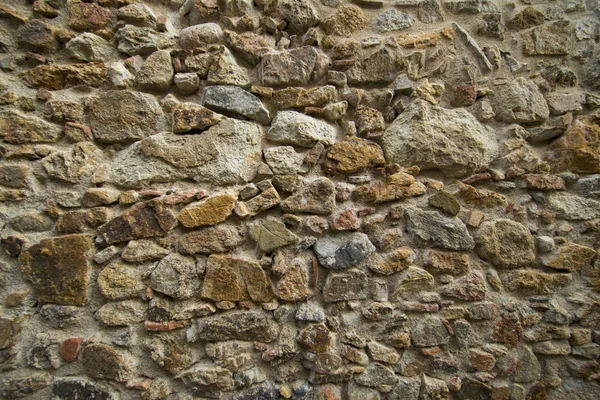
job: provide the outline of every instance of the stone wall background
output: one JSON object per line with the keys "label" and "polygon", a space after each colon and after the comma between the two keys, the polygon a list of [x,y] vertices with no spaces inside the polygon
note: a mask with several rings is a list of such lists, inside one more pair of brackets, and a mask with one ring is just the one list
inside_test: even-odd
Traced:
{"label": "stone wall background", "polygon": [[4,0],[0,6],[0,207],[2,226],[0,237],[0,397],[38,399],[405,399],[600,399],[600,265],[597,254],[600,236],[599,22],[600,3],[588,1],[357,0],[352,4],[333,0],[158,0],[141,3],[133,0]]}

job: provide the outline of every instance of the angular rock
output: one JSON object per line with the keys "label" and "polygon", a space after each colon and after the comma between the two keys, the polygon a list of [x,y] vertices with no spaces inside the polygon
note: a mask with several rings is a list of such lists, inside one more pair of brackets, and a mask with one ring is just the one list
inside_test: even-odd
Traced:
{"label": "angular rock", "polygon": [[263,85],[272,86],[302,86],[318,79],[322,72],[324,63],[326,64],[325,56],[312,46],[304,46],[304,47],[277,52],[269,52],[261,57],[261,62],[259,66],[259,78]]}
{"label": "angular rock", "polygon": [[108,41],[90,32],[86,32],[70,40],[65,46],[70,57],[83,61],[92,62],[104,62],[115,55],[115,49]]}
{"label": "angular rock", "polygon": [[47,157],[43,159],[42,164],[47,174],[51,177],[72,183],[78,183],[84,178],[88,178],[96,171],[102,160],[103,155],[102,151],[93,144],[89,142],[79,142],[73,146],[70,150],[60,151],[56,151],[52,153]]}
{"label": "angular rock", "polygon": [[317,9],[307,0],[280,0],[277,5],[277,12],[288,24],[287,29],[292,34],[302,34],[309,28],[318,24],[319,20]]}
{"label": "angular rock", "polygon": [[153,270],[150,276],[150,287],[156,291],[177,299],[185,299],[194,296],[200,288],[200,279],[196,267],[196,262],[194,258],[175,253],[171,253],[161,260]]}
{"label": "angular rock", "polygon": [[105,28],[114,17],[114,12],[107,8],[102,7],[96,4],[92,3],[70,1],[68,5],[68,26],[72,29],[79,31],[95,31]]}
{"label": "angular rock", "polygon": [[240,228],[230,225],[221,224],[216,226],[207,228],[182,235],[175,243],[175,248],[184,254],[200,254],[223,253],[233,249],[245,242],[245,234]]}
{"label": "angular rock", "polygon": [[144,321],[147,309],[147,305],[143,302],[139,300],[124,300],[124,301],[105,303],[95,314],[95,318],[101,323],[106,326],[114,327],[115,326],[127,326],[139,324],[140,322]]}
{"label": "angular rock", "polygon": [[440,293],[441,295],[450,297],[465,301],[479,301],[485,299],[486,295],[486,283],[484,279],[480,274],[474,272],[470,274],[455,280],[440,289]]}
{"label": "angular rock", "polygon": [[558,217],[573,221],[582,220],[589,220],[600,217],[600,201],[581,197],[567,193],[561,192],[551,192],[546,196],[547,206],[550,210],[556,212]]}
{"label": "angular rock", "polygon": [[37,143],[48,143],[58,141],[62,136],[62,132],[56,126],[45,121],[37,117],[28,115],[17,111],[7,110],[0,113],[0,137],[7,143],[14,144]]}
{"label": "angular rock", "polygon": [[567,340],[552,340],[550,341],[546,341],[534,343],[532,347],[533,352],[538,354],[547,355],[563,356],[571,353],[571,347]]}
{"label": "angular rock", "polygon": [[142,263],[147,261],[158,260],[169,254],[169,250],[166,249],[150,239],[143,239],[139,240],[130,240],[120,256],[124,261],[136,263]]}
{"label": "angular rock", "polygon": [[244,88],[249,88],[251,84],[250,78],[246,69],[238,64],[236,60],[226,47],[223,47],[220,51],[213,54],[207,77],[207,83],[213,85],[229,85],[240,86]]}
{"label": "angular rock", "polygon": [[379,274],[386,275],[391,275],[407,268],[416,258],[416,254],[409,247],[400,247],[392,251],[390,255],[386,257],[376,254],[370,256],[367,263],[370,270]]}
{"label": "angular rock", "polygon": [[117,13],[117,17],[127,23],[136,24],[136,25],[154,27],[156,23],[157,19],[152,10],[147,6],[143,4],[130,4],[125,6],[118,9]]}
{"label": "angular rock", "polygon": [[327,277],[323,290],[323,297],[326,302],[331,302],[355,300],[362,300],[367,298],[368,294],[368,279],[366,274],[362,271],[358,269],[350,269],[342,272],[330,271]]}
{"label": "angular rock", "polygon": [[530,174],[525,176],[525,183],[527,188],[541,190],[561,190],[565,188],[565,182],[560,176],[556,175],[540,175]]}
{"label": "angular rock", "polygon": [[596,255],[596,251],[592,248],[574,243],[568,243],[558,247],[556,254],[542,260],[544,265],[553,269],[571,272],[575,272],[589,264]]}
{"label": "angular rock", "polygon": [[151,358],[168,372],[174,375],[181,373],[188,368],[194,363],[194,356],[189,351],[185,343],[181,343],[176,340],[161,340],[159,341],[151,341],[146,344],[150,353]]}
{"label": "angular rock", "polygon": [[293,262],[291,266],[288,267],[285,273],[276,286],[276,292],[277,296],[280,300],[293,302],[306,300],[312,293],[312,291],[309,286],[307,268],[300,262]]}
{"label": "angular rock", "polygon": [[30,167],[24,165],[14,164],[5,164],[0,166],[0,185],[6,186],[14,188],[22,188],[27,187],[29,183],[30,171],[31,171]]}
{"label": "angular rock", "polygon": [[331,269],[338,270],[348,268],[357,264],[363,260],[376,249],[365,233],[357,233],[341,234],[333,236],[325,236],[318,240],[314,246],[314,250],[321,265]]}
{"label": "angular rock", "polygon": [[502,121],[512,123],[532,123],[546,120],[549,116],[549,109],[544,97],[534,82],[524,77],[520,77],[507,83],[497,88],[493,94],[493,108],[497,118]]}
{"label": "angular rock", "polygon": [[269,253],[278,248],[283,247],[298,242],[299,238],[285,227],[285,224],[275,217],[268,217],[266,220],[248,225],[248,230],[250,237],[254,240],[261,251]]}
{"label": "angular rock", "polygon": [[52,390],[52,400],[70,400],[79,398],[86,399],[118,400],[119,395],[107,386],[100,383],[96,383],[83,378],[67,377],[54,379]]}
{"label": "angular rock", "polygon": [[396,289],[392,296],[393,298],[398,299],[413,295],[410,293],[432,289],[434,282],[433,276],[423,269],[414,266],[410,266],[399,274],[399,278],[397,282]]}
{"label": "angular rock", "polygon": [[254,216],[275,206],[280,203],[280,198],[277,191],[274,187],[268,188],[270,189],[265,190],[258,195],[245,202],[238,202],[235,207],[234,210],[237,215],[241,217],[250,216]]}
{"label": "angular rock", "polygon": [[20,74],[21,79],[30,87],[52,90],[58,90],[70,87],[82,85],[95,87],[99,87],[108,81],[108,67],[103,63],[84,63],[82,64],[63,64],[41,65],[30,69]]}
{"label": "angular rock", "polygon": [[86,373],[90,376],[94,378],[112,380],[119,382],[124,382],[130,377],[131,371],[131,367],[128,358],[110,346],[102,344],[90,344],[83,349],[82,354],[82,364]]}
{"label": "angular rock", "polygon": [[317,178],[307,183],[296,192],[285,200],[279,205],[284,212],[297,212],[319,214],[330,214],[335,207],[335,188],[333,182],[327,178]]}
{"label": "angular rock", "polygon": [[397,59],[394,53],[386,47],[379,47],[375,52],[363,58],[358,59],[351,68],[346,71],[347,78],[349,83],[359,85],[378,84],[391,83],[397,77]]}
{"label": "angular rock", "polygon": [[499,13],[501,10],[495,3],[494,1],[490,0],[473,1],[467,0],[451,0],[443,2],[445,7],[452,12],[457,14],[462,13],[470,14],[487,13]]}
{"label": "angular rock", "polygon": [[267,302],[273,299],[273,294],[271,281],[257,262],[234,257],[215,255],[211,255],[208,260],[206,276],[205,276],[201,294],[204,297],[214,301],[242,301],[251,300],[257,302]]}
{"label": "angular rock", "polygon": [[202,106],[192,103],[178,103],[173,106],[173,133],[182,133],[197,130],[204,130],[222,121],[225,117],[210,110]]}
{"label": "angular rock", "polygon": [[56,32],[54,27],[40,20],[35,19],[31,19],[19,27],[16,32],[17,40],[19,44],[22,48],[44,53],[45,52],[55,51],[57,46]]}
{"label": "angular rock", "polygon": [[426,186],[419,182],[416,182],[413,176],[403,172],[399,172],[386,177],[385,182],[380,184],[376,184],[371,186],[363,185],[357,188],[352,195],[360,201],[378,204],[421,195],[426,192]]}
{"label": "angular rock", "polygon": [[284,109],[305,107],[312,106],[323,106],[334,101],[337,97],[336,87],[329,85],[308,89],[301,87],[289,87],[284,89],[278,90],[273,93],[272,100],[278,109]]}
{"label": "angular rock", "polygon": [[511,220],[502,219],[494,221],[486,222],[482,225],[477,239],[478,245],[477,252],[484,259],[499,267],[510,268],[517,268],[527,266],[534,262],[535,258],[535,249],[533,237],[527,228],[521,224]]}
{"label": "angular rock", "polygon": [[90,110],[90,124],[95,140],[106,143],[118,143],[139,140],[145,137],[168,129],[167,121],[159,104],[153,96],[144,93],[115,90],[103,92],[91,101]]}
{"label": "angular rock", "polygon": [[232,372],[229,370],[221,367],[209,365],[204,365],[199,363],[195,365],[190,369],[178,375],[178,378],[182,380],[184,384],[195,392],[204,394],[209,397],[221,397],[221,391],[229,391],[235,388],[235,384]]}
{"label": "angular rock", "polygon": [[455,275],[464,274],[469,271],[469,259],[468,254],[464,253],[451,252],[432,250],[428,250],[423,254],[424,264],[428,269],[433,270],[438,273],[450,274]]}
{"label": "angular rock", "polygon": [[326,155],[327,159],[323,166],[326,171],[331,172],[352,173],[367,168],[382,166],[385,162],[383,151],[379,145],[369,140],[355,137],[350,137],[334,144],[328,151]]}
{"label": "angular rock", "polygon": [[418,100],[411,104],[386,130],[382,139],[382,145],[387,162],[396,162],[406,166],[416,165],[423,169],[441,169],[446,175],[454,177],[467,175],[487,167],[497,155],[497,145],[490,132],[464,109],[449,110],[434,106],[427,102]]}
{"label": "angular rock", "polygon": [[410,207],[406,209],[405,213],[407,220],[407,228],[409,232],[413,233],[422,241],[433,247],[441,248],[451,250],[470,250],[475,247],[475,243],[463,222],[459,219],[446,217],[435,211],[423,211],[419,209]]}
{"label": "angular rock", "polygon": [[418,347],[428,347],[437,346],[448,343],[450,336],[446,327],[440,318],[432,316],[429,316],[425,318],[412,329],[411,334],[412,343]]}
{"label": "angular rock", "polygon": [[279,111],[276,115],[270,128],[267,135],[267,139],[277,142],[304,147],[312,147],[318,142],[326,144],[333,144],[337,134],[335,128],[327,123],[294,111]]}
{"label": "angular rock", "polygon": [[333,333],[327,328],[325,324],[311,324],[302,331],[300,333],[298,340],[300,344],[306,347],[311,351],[315,353],[325,353],[331,346],[333,339]]}
{"label": "angular rock", "polygon": [[394,9],[390,9],[378,15],[375,25],[376,30],[382,33],[393,31],[398,31],[406,29],[411,27],[414,23],[414,19],[407,14],[398,11]]}
{"label": "angular rock", "polygon": [[421,386],[421,380],[417,377],[410,377],[398,376],[398,382],[391,392],[389,393],[388,398],[391,400],[418,400],[420,390]]}
{"label": "angular rock", "polygon": [[550,164],[552,171],[556,173],[566,171],[585,174],[592,173],[600,173],[600,127],[596,125],[581,124],[567,130],[562,136],[550,143],[546,152],[543,158]]}
{"label": "angular rock", "polygon": [[518,270],[503,278],[503,282],[507,289],[513,291],[520,291],[529,294],[542,294],[547,295],[553,292],[556,289],[568,285],[572,280],[571,274],[561,273],[553,273],[551,274],[528,270]]}
{"label": "angular rock", "polygon": [[358,384],[369,387],[373,387],[382,392],[389,392],[395,385],[398,379],[391,369],[377,362],[373,362],[368,365],[364,372],[357,376],[355,380]]}
{"label": "angular rock", "polygon": [[541,366],[537,358],[529,346],[522,345],[517,348],[517,367],[513,376],[514,381],[520,383],[526,383],[536,381],[541,377]]}
{"label": "angular rock", "polygon": [[160,49],[165,49],[175,44],[175,35],[169,32],[161,33],[157,33],[154,29],[146,27],[139,27],[131,25],[125,25],[116,32],[115,36],[118,43],[118,50],[131,56],[138,55],[145,55],[150,54]]}
{"label": "angular rock", "polygon": [[299,172],[304,160],[304,156],[301,154],[296,152],[292,146],[279,146],[263,150],[263,154],[266,162],[274,174],[295,174]]}
{"label": "angular rock", "polygon": [[86,254],[91,248],[92,242],[90,235],[69,235],[60,237],[44,239],[22,252],[19,257],[22,271],[30,280],[37,291],[39,300],[43,303],[51,303],[55,304],[81,306],[87,303],[88,265]]}
{"label": "angular rock", "polygon": [[207,23],[190,26],[181,30],[179,34],[179,45],[184,49],[193,50],[199,47],[205,47],[211,44],[218,44],[222,42],[224,38],[224,32],[220,25],[216,23]]}
{"label": "angular rock", "polygon": [[537,27],[523,34],[523,54],[530,56],[563,56],[569,54],[570,46],[570,38],[573,32],[572,24],[567,20],[556,21],[550,24]]}
{"label": "angular rock", "polygon": [[136,82],[138,89],[143,90],[161,92],[168,91],[173,80],[174,71],[169,50],[160,50],[150,54],[141,66],[136,75]]}
{"label": "angular rock", "polygon": [[197,73],[189,72],[185,73],[175,73],[173,81],[181,94],[188,95],[193,94],[199,89],[200,83],[200,79]]}
{"label": "angular rock", "polygon": [[26,397],[52,384],[52,376],[46,372],[34,372],[26,375],[20,374],[4,375],[6,376],[0,379],[0,396],[7,399],[12,399]]}
{"label": "angular rock", "polygon": [[271,51],[274,46],[274,42],[271,38],[262,36],[252,32],[245,32],[240,34],[230,31],[225,31],[225,36],[228,47],[232,49],[233,52],[239,55],[247,62],[253,66],[257,65],[261,60],[261,56]]}
{"label": "angular rock", "polygon": [[179,214],[177,218],[185,227],[190,228],[209,225],[214,225],[227,219],[231,214],[236,203],[236,198],[228,193],[224,193],[211,196],[199,202],[186,206]]}
{"label": "angular rock", "polygon": [[141,293],[144,288],[139,275],[135,269],[118,263],[112,263],[103,269],[99,274],[97,280],[100,291],[105,298],[112,300],[118,300],[136,297]]}
{"label": "angular rock", "polygon": [[337,9],[337,11],[322,21],[321,26],[327,34],[332,34],[340,36],[349,37],[355,32],[367,27],[368,23],[365,15],[361,8],[355,5],[343,5]]}
{"label": "angular rock", "polygon": [[266,343],[270,342],[276,339],[279,332],[279,327],[271,318],[270,314],[258,311],[233,311],[225,313],[221,313],[217,315],[205,317],[197,320],[197,330],[194,339],[206,341],[241,340],[258,341]]}
{"label": "angular rock", "polygon": [[269,113],[265,108],[259,98],[247,91],[237,86],[209,86],[204,90],[203,104],[207,107],[213,110],[238,117],[243,117],[257,122],[263,125],[268,125],[270,120]]}

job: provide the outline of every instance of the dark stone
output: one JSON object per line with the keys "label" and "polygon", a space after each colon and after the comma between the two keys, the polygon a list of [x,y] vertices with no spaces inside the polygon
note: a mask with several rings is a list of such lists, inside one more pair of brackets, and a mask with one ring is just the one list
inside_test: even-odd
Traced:
{"label": "dark stone", "polygon": [[236,340],[255,340],[263,342],[269,342],[274,340],[277,336],[279,330],[277,324],[273,321],[269,315],[258,311],[234,311],[230,312],[198,319],[196,337],[198,340],[211,341]]}
{"label": "dark stone", "polygon": [[52,400],[117,400],[117,395],[109,389],[104,387],[100,384],[95,383],[82,378],[72,378],[59,378],[54,381],[52,392]]}

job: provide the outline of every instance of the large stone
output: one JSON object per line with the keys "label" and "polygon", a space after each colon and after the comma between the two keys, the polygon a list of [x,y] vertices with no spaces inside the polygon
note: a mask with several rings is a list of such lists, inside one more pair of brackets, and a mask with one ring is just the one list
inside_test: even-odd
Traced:
{"label": "large stone", "polygon": [[212,254],[208,260],[207,269],[202,289],[202,297],[215,301],[242,301],[251,300],[257,302],[267,302],[273,299],[273,292],[270,280],[258,262],[234,257],[217,255]]}
{"label": "large stone", "polygon": [[296,152],[292,146],[278,146],[263,150],[263,154],[266,162],[274,174],[295,174],[299,172],[303,164],[304,159],[304,155]]}
{"label": "large stone", "polygon": [[534,82],[524,77],[520,77],[505,84],[497,88],[493,94],[493,107],[497,119],[505,122],[530,123],[539,122],[548,119],[549,115],[549,109],[544,97]]}
{"label": "large stone", "polygon": [[247,91],[237,86],[209,86],[204,90],[203,104],[207,107],[216,111],[253,120],[263,125],[268,125],[270,120],[268,111],[265,108],[259,98]]}
{"label": "large stone", "polygon": [[185,254],[200,254],[223,253],[233,249],[245,242],[245,233],[238,227],[222,224],[216,226],[203,229],[188,233],[183,235],[174,243],[177,250]]}
{"label": "large stone", "polygon": [[131,240],[160,236],[164,236],[175,226],[177,222],[173,214],[163,205],[157,202],[150,202],[133,207],[121,215],[112,219],[98,228],[98,233],[108,244],[119,243]]}
{"label": "large stone", "polygon": [[102,344],[91,344],[86,346],[82,352],[82,364],[86,373],[93,378],[112,380],[119,382],[125,382],[131,375],[132,366],[127,357],[113,347]]}
{"label": "large stone", "polygon": [[448,343],[450,339],[450,335],[446,327],[440,318],[432,316],[429,316],[425,318],[414,327],[411,332],[412,343],[418,347],[428,347],[437,346]]}
{"label": "large stone", "polygon": [[596,251],[592,248],[574,243],[568,243],[558,247],[556,254],[553,254],[542,260],[543,264],[548,267],[558,270],[573,272],[579,271],[580,269],[589,264],[596,255]]}
{"label": "large stone", "polygon": [[178,378],[182,380],[184,384],[195,392],[203,394],[209,397],[221,397],[221,391],[229,391],[235,388],[235,384],[232,372],[229,370],[218,366],[199,364],[201,363],[195,365],[190,369],[178,375]]}
{"label": "large stone", "polygon": [[119,263],[113,263],[104,268],[99,274],[97,280],[100,291],[105,298],[112,300],[118,300],[136,297],[141,293],[144,287],[141,281],[141,277],[135,269]]}
{"label": "large stone", "polygon": [[385,160],[382,149],[377,143],[364,139],[356,137],[350,137],[334,144],[328,151],[326,155],[327,159],[323,166],[326,171],[332,172],[351,173],[359,171],[363,169],[380,166],[384,164]]}
{"label": "large stone", "polygon": [[525,226],[515,221],[503,219],[487,222],[482,225],[477,239],[478,245],[477,251],[481,258],[489,261],[496,266],[507,268],[517,268],[527,266],[533,263],[535,259],[535,249],[533,236]]}
{"label": "large stone", "polygon": [[393,31],[398,31],[406,29],[411,27],[414,23],[414,19],[407,14],[398,11],[394,9],[390,9],[378,15],[375,26],[378,31],[382,33]]}
{"label": "large stone", "polygon": [[552,211],[556,212],[558,217],[570,220],[589,220],[600,217],[600,201],[592,199],[585,198],[571,194],[562,192],[551,192],[546,197],[546,206]]}
{"label": "large stone", "polygon": [[207,77],[207,83],[211,85],[231,85],[240,86],[245,88],[249,88],[251,84],[250,78],[247,69],[239,65],[234,57],[226,47],[224,47],[218,51],[212,53],[211,57],[212,57]]}
{"label": "large stone", "polygon": [[139,27],[131,25],[125,25],[117,31],[115,36],[118,43],[118,50],[131,56],[138,55],[143,55],[150,54],[160,49],[165,49],[175,44],[175,36],[172,32],[158,33],[153,29],[146,27]]}
{"label": "large stone", "polygon": [[225,31],[225,35],[228,46],[235,53],[239,55],[247,62],[254,66],[258,64],[261,60],[261,56],[271,51],[271,49],[275,47],[274,39],[268,36],[259,35],[253,32],[245,32],[240,34],[230,31]]}
{"label": "large stone", "polygon": [[114,12],[107,8],[102,7],[97,4],[84,2],[68,1],[68,26],[72,29],[79,31],[94,31],[104,29],[114,17]]}
{"label": "large stone", "polygon": [[58,141],[62,136],[62,132],[54,125],[34,116],[11,110],[7,110],[0,113],[0,137],[7,143],[14,144],[37,143],[48,143]]}
{"label": "large stone", "polygon": [[398,76],[398,61],[396,56],[393,51],[385,47],[379,47],[375,52],[365,57],[358,59],[350,69],[346,72],[347,78],[349,83],[358,85],[379,84],[391,83]]}
{"label": "large stone", "polygon": [[547,25],[543,25],[530,30],[523,34],[523,54],[530,56],[564,56],[569,54],[570,46],[570,41],[573,31],[571,22],[567,20],[560,20]]}
{"label": "large stone", "polygon": [[283,247],[298,242],[299,238],[292,232],[286,228],[285,224],[275,217],[269,217],[265,220],[253,223],[248,226],[248,230],[250,237],[254,240],[261,251],[269,253],[278,248]]}
{"label": "large stone", "polygon": [[309,0],[280,0],[277,4],[277,12],[288,24],[287,28],[291,34],[301,34],[309,28],[318,24],[319,20],[317,10]]}
{"label": "large stone", "polygon": [[103,160],[103,152],[93,144],[89,142],[79,142],[70,149],[62,151],[56,151],[52,153],[42,161],[42,165],[49,176],[66,182],[75,183],[81,182],[83,178],[88,178],[95,172]]}
{"label": "large stone", "polygon": [[446,175],[454,177],[463,176],[487,167],[497,155],[497,144],[490,131],[478,122],[472,114],[462,109],[451,110],[432,105],[426,101],[416,100],[403,113],[398,116],[385,132],[381,142],[387,162],[394,162],[407,166],[417,165],[422,169],[441,169]]}
{"label": "large stone", "polygon": [[50,90],[58,90],[70,87],[82,85],[86,86],[99,87],[108,81],[108,67],[103,63],[83,63],[81,64],[63,64],[41,65],[25,71],[19,75],[28,86],[36,88],[42,88]]}
{"label": "large stone", "polygon": [[336,138],[336,129],[331,125],[325,122],[295,111],[279,111],[276,115],[266,137],[276,142],[304,147],[312,147],[318,142],[328,145],[333,144]]}
{"label": "large stone", "polygon": [[553,172],[559,172],[568,171],[585,174],[592,173],[600,173],[600,128],[598,125],[580,124],[567,130],[562,136],[550,143],[543,158],[550,164]]}
{"label": "large stone", "polygon": [[377,362],[373,362],[368,365],[364,371],[355,378],[355,380],[358,384],[369,387],[373,387],[382,392],[389,392],[395,385],[398,379],[398,378],[391,369]]}
{"label": "large stone", "polygon": [[326,302],[331,302],[355,300],[359,300],[366,299],[368,295],[368,278],[365,272],[358,269],[352,269],[344,271],[331,271],[328,275],[323,288],[323,297]]}
{"label": "large stone", "polygon": [[106,143],[115,143],[139,140],[151,135],[168,129],[167,121],[157,100],[151,95],[138,92],[116,90],[103,92],[91,101],[90,110],[90,124],[95,140]]}
{"label": "large stone", "polygon": [[178,103],[172,107],[173,115],[173,133],[181,133],[198,130],[201,131],[206,129],[222,121],[225,117],[208,109],[208,108],[193,103],[184,103]]}
{"label": "large stone", "polygon": [[327,178],[322,177],[313,180],[307,183],[296,192],[281,203],[280,207],[285,212],[296,212],[320,214],[330,214],[335,207],[335,188],[333,182]]}
{"label": "large stone", "polygon": [[68,235],[66,236],[44,239],[37,244],[30,247],[20,254],[21,268],[23,272],[29,279],[37,290],[39,302],[52,304],[81,306],[87,303],[88,265],[86,254],[92,247],[92,238],[88,235]]}
{"label": "large stone", "polygon": [[52,390],[52,400],[71,400],[75,399],[106,400],[118,400],[120,396],[107,385],[106,386],[100,383],[93,382],[83,378],[71,377],[63,377],[54,379]]}
{"label": "large stone", "polygon": [[517,366],[513,378],[515,382],[522,383],[526,383],[536,381],[541,377],[541,366],[537,358],[529,346],[522,345],[517,348]]}
{"label": "large stone", "polygon": [[185,299],[193,296],[200,290],[200,278],[196,266],[196,260],[192,257],[186,256],[176,253],[171,253],[161,260],[153,270],[150,276],[150,287],[156,291],[177,299]]}
{"label": "large stone", "polygon": [[262,56],[259,68],[259,77],[263,85],[274,86],[303,86],[319,78],[322,73],[323,67],[326,63],[326,57],[314,47],[309,46],[277,52],[270,52]]}
{"label": "large stone", "polygon": [[161,92],[168,91],[173,80],[174,71],[169,50],[160,50],[153,53],[149,56],[147,58],[141,66],[136,75],[136,79],[137,87],[142,90]]}
{"label": "large stone", "polygon": [[206,341],[243,340],[266,342],[270,342],[276,339],[279,332],[279,327],[272,319],[271,315],[260,311],[233,311],[225,313],[221,313],[217,315],[205,317],[197,320],[197,325],[194,339]]}
{"label": "large stone", "polygon": [[360,30],[366,28],[368,23],[365,15],[361,8],[355,5],[343,5],[337,9],[337,11],[322,21],[321,25],[327,34],[333,34],[347,37]]}
{"label": "large stone", "polygon": [[433,247],[442,248],[450,250],[470,250],[475,247],[475,243],[473,239],[470,235],[464,223],[459,218],[449,218],[435,211],[425,211],[411,207],[406,209],[407,227],[408,231],[415,234],[420,240]]}
{"label": "large stone", "polygon": [[289,301],[293,302],[306,300],[312,293],[312,291],[309,286],[308,275],[307,269],[301,262],[293,262],[287,269],[285,273],[276,286],[276,293],[278,298],[284,301]]}
{"label": "large stone", "polygon": [[508,290],[522,292],[529,295],[534,294],[540,294],[547,295],[553,293],[554,290],[566,286],[572,282],[572,275],[565,273],[545,273],[533,270],[517,270],[503,277],[503,282]]}
{"label": "large stone", "polygon": [[16,34],[18,43],[22,48],[38,52],[49,52],[57,49],[56,31],[54,27],[38,19],[31,19],[17,29]]}
{"label": "large stone", "polygon": [[197,203],[186,206],[179,214],[177,218],[185,227],[190,228],[201,226],[214,225],[227,219],[231,214],[236,203],[236,198],[228,193],[224,193],[211,196]]}
{"label": "large stone", "polygon": [[26,374],[21,373],[17,374],[5,374],[4,377],[0,378],[0,397],[7,399],[13,399],[26,397],[52,384],[52,376],[46,372],[29,372]]}
{"label": "large stone", "polygon": [[339,270],[351,267],[359,263],[376,250],[375,246],[372,244],[366,234],[357,232],[353,233],[325,236],[319,239],[314,246],[314,250],[321,265],[331,269]]}
{"label": "large stone", "polygon": [[69,55],[78,60],[90,62],[104,62],[115,55],[115,49],[109,42],[101,37],[90,32],[86,32],[70,40],[65,46]]}
{"label": "large stone", "polygon": [[183,28],[179,34],[179,45],[184,49],[193,50],[200,47],[205,47],[211,44],[218,44],[222,42],[224,38],[224,32],[220,25],[216,23],[207,23],[203,24],[195,25]]}
{"label": "large stone", "polygon": [[485,299],[486,295],[486,283],[484,279],[480,274],[473,272],[463,277],[459,278],[444,286],[439,291],[441,295],[450,297],[465,301],[477,301]]}

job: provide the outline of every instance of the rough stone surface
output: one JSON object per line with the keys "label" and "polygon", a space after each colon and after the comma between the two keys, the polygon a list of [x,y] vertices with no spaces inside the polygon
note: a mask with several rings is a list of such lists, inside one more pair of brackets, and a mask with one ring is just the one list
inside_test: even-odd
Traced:
{"label": "rough stone surface", "polygon": [[505,122],[530,123],[546,120],[549,116],[549,110],[545,99],[534,82],[525,78],[519,78],[499,87],[494,93],[493,100],[494,111],[497,118]]}
{"label": "rough stone surface", "polygon": [[327,123],[294,111],[279,111],[276,115],[268,132],[267,138],[275,142],[294,145],[304,147],[312,147],[315,143],[320,142],[324,144],[333,144],[336,137],[336,132],[335,128]]}
{"label": "rough stone surface", "polygon": [[231,214],[236,201],[236,198],[229,194],[225,193],[215,195],[207,198],[197,203],[192,204],[184,208],[177,217],[184,227],[191,228],[201,226],[214,225],[227,219]]}
{"label": "rough stone surface", "polygon": [[354,233],[350,234],[342,234],[321,239],[315,244],[314,249],[320,264],[326,267],[337,270],[348,268],[357,264],[364,259],[375,250],[375,246],[370,241],[366,235],[362,233]]}
{"label": "rough stone surface", "polygon": [[476,246],[473,240],[463,222],[455,218],[449,218],[433,211],[422,211],[418,209],[411,208],[406,210],[407,225],[409,232],[413,232],[421,241],[435,247],[453,250],[471,250]]}
{"label": "rough stone surface", "polygon": [[219,112],[230,113],[236,116],[240,116],[257,122],[263,125],[268,125],[270,120],[269,113],[257,97],[237,86],[211,86],[206,88],[203,99],[203,104],[207,107]]}
{"label": "rough stone surface", "polygon": [[156,291],[165,294],[174,298],[183,299],[192,297],[197,293],[200,287],[200,280],[197,274],[196,263],[195,259],[191,257],[182,255],[176,253],[172,253],[163,258],[154,269],[150,276],[150,287]]}
{"label": "rough stone surface", "polygon": [[525,226],[514,221],[504,219],[484,223],[481,228],[478,240],[478,252],[482,258],[488,260],[497,266],[507,268],[517,268],[530,265],[535,259],[535,250],[533,237]]}

